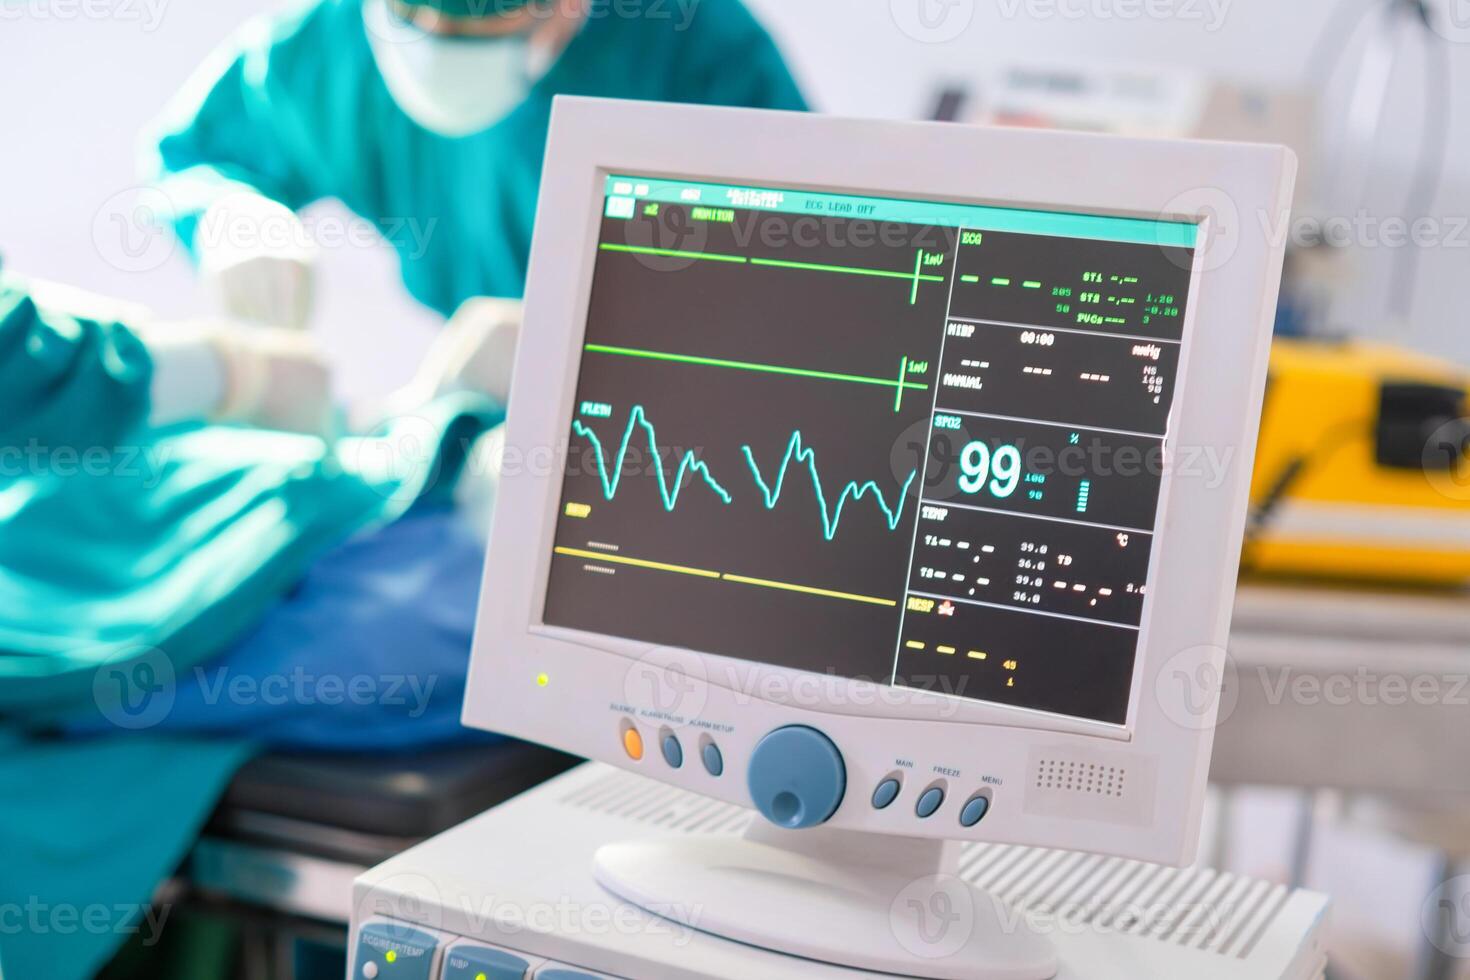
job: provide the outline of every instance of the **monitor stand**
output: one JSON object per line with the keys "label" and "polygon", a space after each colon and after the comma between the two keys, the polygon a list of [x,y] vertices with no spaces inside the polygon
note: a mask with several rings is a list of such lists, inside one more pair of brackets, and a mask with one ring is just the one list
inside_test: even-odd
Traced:
{"label": "monitor stand", "polygon": [[1022,914],[958,877],[959,843],[825,828],[784,830],[756,818],[742,836],[633,840],[604,845],[594,855],[594,874],[601,886],[647,911],[697,930],[773,951],[822,962],[928,980],[1047,980],[1058,972],[1053,945]]}

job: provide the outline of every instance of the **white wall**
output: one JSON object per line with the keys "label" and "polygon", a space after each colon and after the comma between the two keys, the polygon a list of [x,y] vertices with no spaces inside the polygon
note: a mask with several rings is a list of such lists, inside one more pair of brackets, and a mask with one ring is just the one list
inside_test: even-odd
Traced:
{"label": "white wall", "polygon": [[[0,143],[0,256],[14,269],[140,300],[172,314],[197,313],[209,308],[181,255],[139,273],[122,268],[107,240],[132,198],[114,196],[135,184],[136,135],[201,58],[247,15],[279,4],[245,0],[0,0],[0,90],[6,93],[4,134]],[[1298,82],[1309,50],[1331,10],[1363,8],[1367,0],[825,0],[750,0],[780,39],[817,104],[828,111],[898,117],[924,115],[938,83],[972,78],[996,59],[1158,64],[1201,69],[1235,78]],[[326,255],[321,282],[324,342],[349,358],[342,385],[353,394],[400,380],[433,323],[396,288],[392,261],[382,250],[357,248]],[[1411,343],[1470,361],[1470,330],[1464,329],[1458,290],[1470,265],[1470,231],[1454,246],[1426,251]],[[1443,93],[1427,102],[1437,125],[1452,127],[1451,171],[1434,212],[1450,217],[1470,215],[1470,42],[1450,46],[1456,81],[1453,100]],[[1378,144],[1390,160],[1370,199],[1381,216],[1402,213],[1400,188],[1424,103],[1411,56]],[[1389,251],[1379,248],[1360,252],[1342,309],[1367,333],[1388,329],[1375,316]],[[362,344],[363,331],[387,323],[372,345]],[[1173,12],[1165,17],[1129,16],[1140,8]],[[373,356],[351,356],[371,346]],[[1329,92],[1330,108],[1342,100]]]}
{"label": "white wall", "polygon": [[[1309,82],[1308,57],[1330,17],[1353,21],[1378,0],[1156,0],[1036,0],[804,0],[747,0],[762,14],[793,58],[808,89],[823,110],[855,115],[918,116],[929,112],[938,82],[976,80],[987,63],[1010,62],[1141,64],[1198,70],[1228,79],[1298,86]],[[1407,44],[1382,128],[1370,149],[1330,147],[1331,156],[1345,153],[1374,172],[1365,200],[1374,219],[1419,217],[1404,211],[1404,190],[1426,111],[1433,126],[1449,128],[1450,143],[1444,188],[1430,213],[1445,219],[1444,245],[1424,251],[1410,332],[1381,320],[1390,250],[1381,246],[1355,249],[1334,319],[1357,332],[1384,335],[1470,363],[1470,328],[1460,288],[1470,268],[1470,226],[1455,233],[1452,227],[1470,216],[1470,21],[1463,31],[1446,30],[1458,43],[1446,42],[1452,77],[1451,91],[1425,95],[1419,49]],[[1326,112],[1341,113],[1354,71],[1339,71],[1320,95]],[[1364,30],[1343,44],[1348,62],[1355,63],[1368,34]],[[1324,215],[1355,215],[1357,202],[1330,201]],[[1128,14],[1131,10],[1171,10],[1174,15],[1156,18]],[[1430,0],[1445,6],[1458,0]]]}
{"label": "white wall", "polygon": [[[11,270],[145,303],[162,314],[179,317],[206,314],[213,306],[183,254],[167,237],[134,257],[120,250],[123,234],[137,235],[137,207],[148,202],[136,196],[139,134],[207,54],[248,16],[283,4],[256,0],[0,0],[0,91],[5,92],[4,124],[0,134],[0,259]],[[337,383],[346,398],[382,391],[407,379],[436,320],[403,294],[389,249],[348,247],[324,254],[318,291],[323,317],[317,333],[343,368]],[[102,17],[77,16],[80,10],[101,11]]]}

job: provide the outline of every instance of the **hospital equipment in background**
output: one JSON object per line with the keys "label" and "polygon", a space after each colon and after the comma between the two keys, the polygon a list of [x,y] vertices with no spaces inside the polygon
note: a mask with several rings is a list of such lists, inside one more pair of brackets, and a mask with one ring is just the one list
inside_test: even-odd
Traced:
{"label": "hospital equipment in background", "polygon": [[1253,509],[1242,566],[1251,572],[1433,584],[1461,584],[1470,579],[1470,371],[1426,356],[1367,342],[1297,341],[1279,339],[1274,343],[1252,490]]}
{"label": "hospital equipment in background", "polygon": [[[890,123],[562,98],[548,148],[499,498],[464,719],[602,762],[402,854],[360,878],[354,891],[352,977],[633,977],[856,976],[864,970],[919,977],[1318,976],[1325,961],[1316,939],[1326,899],[1226,877],[1132,862],[1188,863],[1197,843],[1218,686],[1228,625],[1249,478],[1244,455],[1207,480],[1159,463],[1163,445],[1252,447],[1282,253],[1253,222],[1230,223],[1195,192],[1211,178],[1249,214],[1286,215],[1296,163],[1282,148]],[[1238,909],[1173,948],[1184,901],[1197,913]],[[1129,897],[1154,902],[1143,937],[1130,937]],[[553,445],[569,447],[563,465],[510,465]],[[533,914],[559,902],[572,908],[571,923]],[[1089,901],[1108,922],[1070,916]],[[739,805],[760,811],[735,834]],[[672,785],[661,791],[607,764]]]}
{"label": "hospital equipment in background", "polygon": [[[1464,583],[1470,576],[1470,487],[1469,370],[1386,343],[1349,342],[1342,326],[1327,322],[1333,293],[1343,293],[1353,275],[1324,222],[1315,235],[1309,222],[1292,228],[1277,330],[1286,335],[1307,334],[1315,343],[1278,339],[1273,348],[1269,385],[1252,490],[1253,513],[1243,565],[1247,573],[1432,585]],[[1133,66],[1005,64],[941,91],[933,115],[948,119],[1117,133],[1281,142],[1297,150],[1306,176],[1297,192],[1297,213],[1350,214],[1361,208],[1387,91],[1404,45],[1419,42],[1430,91],[1445,88],[1442,41],[1427,28],[1434,11],[1417,0],[1390,0],[1366,5],[1358,18],[1333,19],[1307,63],[1309,83],[1320,89],[1345,56],[1353,32],[1370,26],[1344,117],[1319,119],[1318,99],[1307,90],[1225,82],[1188,70]],[[1432,203],[1443,159],[1442,127],[1427,123],[1405,214],[1423,214]],[[1392,249],[1391,279],[1383,318],[1399,333],[1407,332],[1417,249]],[[1352,152],[1319,153],[1323,144],[1352,146]]]}

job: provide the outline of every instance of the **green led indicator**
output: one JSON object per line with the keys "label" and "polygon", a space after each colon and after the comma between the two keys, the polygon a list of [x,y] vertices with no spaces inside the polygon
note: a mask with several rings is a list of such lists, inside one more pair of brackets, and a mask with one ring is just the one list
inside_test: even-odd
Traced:
{"label": "green led indicator", "polygon": [[979,275],[968,275],[961,275],[961,281],[965,283],[979,283]]}
{"label": "green led indicator", "polygon": [[1003,287],[1011,285],[1011,281],[1009,278],[999,277],[991,278],[991,284],[995,286],[999,286]]}
{"label": "green led indicator", "polygon": [[1032,280],[1027,280],[1022,283],[1023,288],[1030,289],[1040,289],[1042,284],[1040,281]]}

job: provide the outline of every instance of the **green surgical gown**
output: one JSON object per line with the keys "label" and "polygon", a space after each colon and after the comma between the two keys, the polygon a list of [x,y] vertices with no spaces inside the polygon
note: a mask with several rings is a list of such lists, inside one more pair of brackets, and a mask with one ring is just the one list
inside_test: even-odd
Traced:
{"label": "green surgical gown", "polygon": [[769,36],[737,0],[650,0],[633,17],[619,0],[594,0],[585,24],[527,98],[499,123],[480,133],[451,139],[421,128],[394,103],[375,64],[365,32],[361,0],[318,0],[295,14],[251,24],[195,78],[163,120],[153,169],[175,212],[176,227],[184,241],[192,244],[199,219],[211,202],[230,191],[253,190],[295,209],[333,197],[377,227],[395,247],[409,293],[446,316],[463,300],[478,295],[517,297],[522,293],[552,96],[566,94],[800,110],[804,100]]}
{"label": "green surgical gown", "polygon": [[[0,276],[0,787],[0,919],[0,959],[8,977],[82,980],[96,972],[136,927],[153,890],[177,866],[238,765],[252,753],[245,741],[157,735],[149,729],[171,707],[175,682],[224,649],[287,591],[322,552],[364,527],[394,518],[423,495],[448,488],[470,440],[499,414],[473,395],[442,400],[370,437],[325,442],[304,436],[199,424],[151,430],[146,424],[152,368],[146,349],[125,326],[39,309],[17,282]],[[82,740],[50,737],[55,722],[100,714],[116,733]]]}

